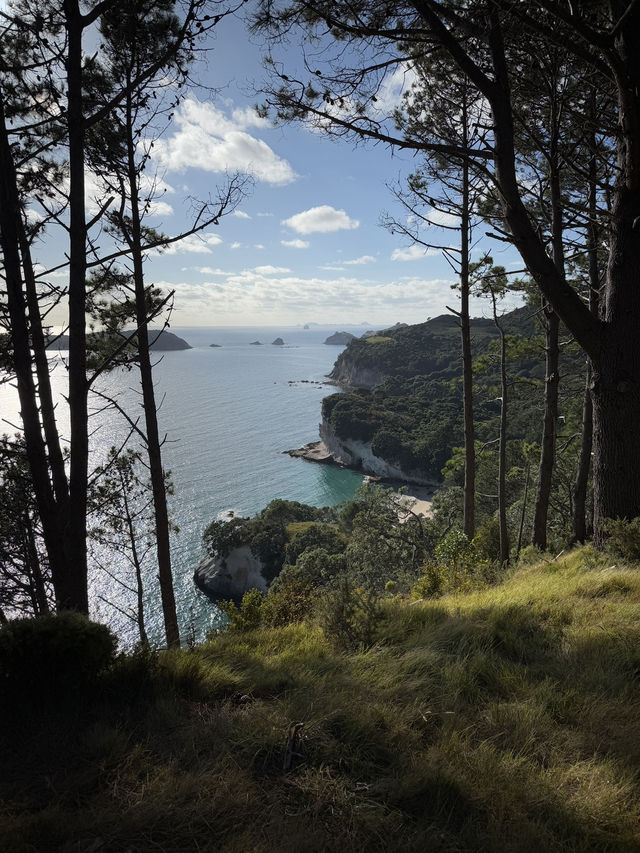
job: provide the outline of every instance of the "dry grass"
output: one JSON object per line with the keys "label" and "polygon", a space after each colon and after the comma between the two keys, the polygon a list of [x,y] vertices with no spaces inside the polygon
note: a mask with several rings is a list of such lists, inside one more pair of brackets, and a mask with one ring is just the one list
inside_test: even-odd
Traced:
{"label": "dry grass", "polygon": [[[583,548],[555,562],[523,568],[498,587],[416,604],[387,599],[379,639],[372,649],[353,654],[335,652],[316,625],[302,625],[222,636],[196,650],[161,655],[157,661],[122,660],[103,684],[100,694],[81,708],[63,703],[46,718],[35,709],[8,709],[2,740],[0,847],[3,851],[311,851],[535,851],[632,853],[640,850],[640,571],[631,567],[608,567]],[[290,722],[304,722],[300,764],[289,774],[282,771],[285,737]]]}

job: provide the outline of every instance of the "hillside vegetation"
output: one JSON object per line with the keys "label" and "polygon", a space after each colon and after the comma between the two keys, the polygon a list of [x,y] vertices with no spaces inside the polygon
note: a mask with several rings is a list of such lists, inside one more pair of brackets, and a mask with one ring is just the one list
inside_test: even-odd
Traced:
{"label": "hillside vegetation", "polygon": [[[236,627],[191,650],[121,656],[93,684],[62,685],[54,699],[32,683],[21,696],[2,691],[0,848],[9,851],[310,851],[531,851],[631,853],[640,849],[640,573],[636,564],[623,564],[584,548],[559,558],[522,566],[498,586],[472,589],[429,601],[388,596],[382,603],[368,642],[350,646],[320,606],[305,622],[274,628]],[[282,770],[287,732],[296,723],[304,723],[290,771]]]}
{"label": "hillside vegetation", "polygon": [[[433,481],[441,481],[443,467],[463,441],[463,417],[459,326],[455,316],[443,315],[421,324],[384,330],[376,336],[353,340],[339,356],[330,377],[347,388],[347,392],[326,397],[322,404],[323,421],[339,441],[354,439],[370,444],[374,454],[402,471],[418,471]],[[542,397],[545,371],[543,339],[536,327],[535,310],[529,306],[507,313],[502,319],[508,338],[508,369],[510,380],[509,440],[521,446],[523,440],[534,442],[540,439]],[[496,349],[498,332],[492,320],[472,319],[472,343],[475,362],[474,403],[476,438],[482,443],[491,442],[498,435],[500,411],[499,367]],[[583,360],[575,347],[563,347],[561,359],[561,414],[578,424],[580,399],[577,389],[582,382]]]}

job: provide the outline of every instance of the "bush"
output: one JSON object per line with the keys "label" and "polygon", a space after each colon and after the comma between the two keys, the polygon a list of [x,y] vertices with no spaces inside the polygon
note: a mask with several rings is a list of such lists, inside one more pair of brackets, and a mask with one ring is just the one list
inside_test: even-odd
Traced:
{"label": "bush", "polygon": [[320,623],[326,637],[340,648],[349,649],[360,647],[368,648],[375,642],[378,625],[382,617],[381,607],[376,596],[371,591],[352,586],[347,578],[342,578],[338,588],[325,595],[320,604]]}
{"label": "bush", "polygon": [[278,579],[278,585],[271,588],[268,595],[261,608],[261,616],[263,624],[273,627],[279,627],[303,621],[312,611],[317,593],[317,588],[311,577],[306,573],[297,569],[297,567],[286,566]]}
{"label": "bush", "polygon": [[261,610],[265,599],[264,595],[259,589],[253,589],[246,592],[243,596],[239,606],[232,601],[220,601],[216,604],[227,616],[229,620],[228,630],[244,632],[256,629],[260,627],[262,620]]}
{"label": "bush", "polygon": [[[288,525],[287,530],[290,540],[285,549],[285,562],[291,565],[295,564],[299,557],[306,551],[321,548],[329,554],[343,553],[347,544],[346,537],[333,525],[317,522],[310,522],[305,525]],[[302,528],[296,530],[296,527]]]}
{"label": "bush", "polygon": [[600,523],[601,530],[607,538],[605,545],[607,552],[615,559],[635,563],[640,563],[640,516],[629,521],[621,519],[605,519]]}
{"label": "bush", "polygon": [[32,619],[26,618],[12,621],[0,629],[0,694],[3,687],[29,692],[33,697],[44,698],[49,693],[81,689],[95,681],[96,677],[114,661],[117,643],[115,635],[105,626],[91,621],[80,613],[66,612],[56,615],[48,615]]}

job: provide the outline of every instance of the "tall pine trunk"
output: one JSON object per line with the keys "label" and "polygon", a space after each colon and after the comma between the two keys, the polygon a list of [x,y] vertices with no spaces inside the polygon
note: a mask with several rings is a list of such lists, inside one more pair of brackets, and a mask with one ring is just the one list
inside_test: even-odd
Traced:
{"label": "tall pine trunk", "polygon": [[128,85],[126,109],[127,163],[129,191],[131,209],[131,235],[130,246],[133,264],[138,342],[138,355],[146,429],[146,440],[153,497],[158,573],[166,638],[169,647],[178,647],[180,643],[171,565],[169,523],[166,495],[165,476],[162,463],[161,448],[149,345],[148,308],[144,282],[141,229],[135,151],[134,130],[132,121],[133,111],[130,85]]}
{"label": "tall pine trunk", "polygon": [[[588,170],[588,219],[587,236],[589,296],[590,311],[594,316],[598,315],[601,282],[600,267],[598,255],[600,236],[597,205],[597,142],[594,128],[597,117],[596,92],[592,87],[589,119],[592,125],[589,142],[591,152]],[[593,410],[591,394],[592,372],[590,360],[586,361],[586,376],[583,405],[581,446],[573,492],[574,507],[573,514],[573,537],[576,542],[584,542],[587,537],[587,526],[586,512],[588,481],[590,472],[593,441]]]}
{"label": "tall pine trunk", "polygon": [[15,167],[8,139],[3,100],[0,92],[0,246],[2,253],[13,357],[13,364],[20,403],[27,457],[43,531],[43,537],[48,556],[57,602],[64,603],[68,587],[68,576],[61,519],[51,482],[46,448],[42,433],[37,391],[33,373],[33,365],[27,316],[27,306],[24,295],[20,251],[20,232],[21,212]]}
{"label": "tall pine trunk", "polygon": [[64,0],[68,44],[67,49],[67,120],[70,188],[69,193],[69,356],[68,371],[69,385],[68,398],[70,417],[70,465],[69,488],[70,495],[68,519],[65,530],[65,547],[67,563],[68,585],[61,606],[88,613],[87,560],[87,500],[88,478],[88,392],[85,313],[86,315],[86,267],[87,233],[85,210],[83,97],[82,92],[82,45],[83,23],[78,0]]}
{"label": "tall pine trunk", "polygon": [[[464,498],[464,532],[470,541],[475,535],[475,443],[473,409],[473,385],[471,339],[469,309],[470,285],[469,254],[470,210],[470,182],[468,161],[464,160],[462,166],[461,248],[460,282],[461,294],[460,318],[463,370],[463,404],[465,459],[463,494]],[[468,119],[466,99],[463,99],[462,111],[463,145],[468,146]]]}

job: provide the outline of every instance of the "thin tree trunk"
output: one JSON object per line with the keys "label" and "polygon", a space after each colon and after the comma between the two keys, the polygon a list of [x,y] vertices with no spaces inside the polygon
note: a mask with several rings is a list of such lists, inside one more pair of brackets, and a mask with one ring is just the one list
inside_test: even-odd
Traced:
{"label": "thin tree trunk", "polygon": [[[584,542],[587,537],[586,504],[589,473],[591,466],[593,439],[593,410],[591,394],[592,371],[590,361],[587,359],[585,388],[583,403],[582,430],[581,446],[573,493],[574,502],[573,523],[573,534],[575,542]],[[601,285],[600,268],[598,257],[598,249],[600,233],[597,217],[597,143],[594,130],[591,132],[589,141],[591,152],[589,163],[588,192],[588,211],[587,246],[589,261],[589,306],[593,315],[597,317],[599,306],[599,294]],[[596,120],[596,100],[594,87],[590,100],[590,119],[592,123]]]}
{"label": "thin tree trunk", "polygon": [[149,346],[148,323],[148,309],[144,281],[141,232],[134,136],[132,121],[132,102],[129,85],[126,104],[127,126],[128,178],[131,209],[131,236],[130,247],[132,253],[138,335],[138,354],[146,427],[146,439],[153,496],[158,570],[166,638],[169,647],[179,647],[180,643],[171,565],[169,523],[166,495],[165,478],[162,462],[161,449]]}
{"label": "thin tree trunk", "polygon": [[37,399],[37,391],[34,380],[25,302],[22,286],[18,225],[21,214],[15,169],[7,134],[3,100],[0,93],[0,245],[2,252],[13,356],[13,364],[19,396],[27,456],[38,509],[43,529],[43,537],[48,555],[57,601],[64,601],[67,588],[67,573],[62,532],[50,478],[45,444],[42,436]]}
{"label": "thin tree trunk", "polygon": [[507,429],[508,392],[506,366],[506,338],[504,330],[497,313],[495,293],[491,291],[494,322],[499,332],[500,340],[500,361],[501,391],[502,395],[501,406],[499,445],[498,494],[499,536],[500,558],[500,564],[505,565],[509,563],[509,542],[506,511],[506,451]]}
{"label": "thin tree trunk", "polygon": [[[461,294],[460,318],[463,370],[463,406],[465,453],[465,463],[463,492],[464,498],[464,532],[469,540],[473,539],[475,532],[475,444],[473,410],[473,386],[471,340],[469,309],[470,283],[469,266],[470,198],[469,164],[466,159],[462,166],[461,250],[460,282]],[[468,120],[466,99],[464,98],[462,108],[463,145],[467,146],[467,124]]]}
{"label": "thin tree trunk", "polygon": [[21,220],[19,224],[21,250],[32,348],[38,383],[38,394],[44,434],[48,455],[54,493],[59,509],[60,518],[64,519],[68,510],[69,488],[56,420],[45,339],[40,312],[30,247]]}
{"label": "thin tree trunk", "polygon": [[556,427],[558,412],[559,356],[559,318],[550,306],[544,305],[545,321],[545,386],[543,426],[541,448],[533,527],[532,544],[542,550],[547,550],[547,528],[549,501],[551,491],[556,447]]}
{"label": "thin tree trunk", "polygon": [[69,205],[69,355],[68,374],[69,378],[70,446],[69,510],[65,539],[69,584],[61,603],[63,607],[88,613],[87,562],[87,540],[88,438],[88,385],[86,371],[86,267],[87,231],[85,214],[84,161],[84,132],[82,90],[82,45],[83,23],[77,0],[65,0],[64,5],[68,41],[67,56],[67,77],[68,97],[67,116],[70,188]]}
{"label": "thin tree trunk", "polygon": [[[543,307],[545,319],[545,374],[543,426],[541,442],[541,453],[534,515],[532,544],[546,551],[549,502],[551,492],[556,450],[556,429],[558,414],[559,370],[559,317],[545,299]],[[551,114],[550,118],[551,134],[549,157],[551,196],[551,230],[553,261],[559,276],[564,280],[565,272],[563,235],[564,230],[559,151],[559,112],[555,92],[551,92]]]}
{"label": "thin tree trunk", "polygon": [[518,539],[516,554],[516,560],[518,560],[521,551],[526,513],[530,475],[530,462],[527,460],[526,469],[524,491],[519,528]]}
{"label": "thin tree trunk", "polygon": [[146,629],[144,615],[144,592],[141,565],[136,542],[136,533],[130,508],[127,493],[125,480],[121,473],[121,484],[127,527],[131,548],[131,556],[135,571],[136,579],[136,619],[142,647],[148,648],[149,644]]}

